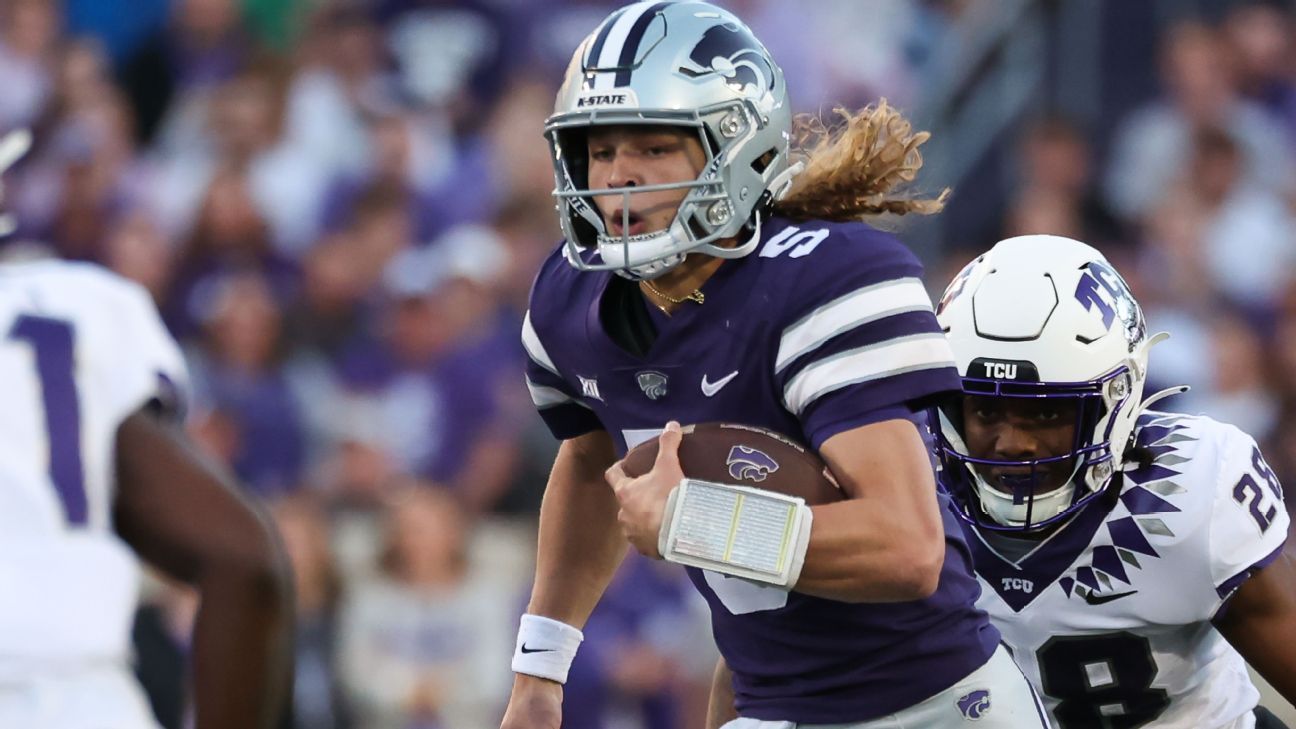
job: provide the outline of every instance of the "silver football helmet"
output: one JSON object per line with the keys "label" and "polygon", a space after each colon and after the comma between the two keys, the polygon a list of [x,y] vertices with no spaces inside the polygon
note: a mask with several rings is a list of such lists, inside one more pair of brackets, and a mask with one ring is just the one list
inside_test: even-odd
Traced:
{"label": "silver football helmet", "polygon": [[[793,172],[789,170],[791,111],[783,74],[764,47],[734,14],[705,2],[686,0],[679,2],[637,2],[614,12],[580,44],[572,59],[544,132],[553,153],[556,183],[555,195],[570,264],[582,270],[613,270],[630,279],[654,279],[680,263],[690,251],[729,259],[745,256],[758,244],[761,209],[787,189]],[[586,133],[595,125],[669,125],[694,128],[709,159],[696,180],[677,183],[600,190],[598,195],[621,194],[628,212],[630,193],[669,189],[688,189],[673,221],[665,230],[635,235],[610,235],[588,189]],[[717,241],[738,236],[750,225],[754,230],[748,240],[734,248],[716,246]]]}

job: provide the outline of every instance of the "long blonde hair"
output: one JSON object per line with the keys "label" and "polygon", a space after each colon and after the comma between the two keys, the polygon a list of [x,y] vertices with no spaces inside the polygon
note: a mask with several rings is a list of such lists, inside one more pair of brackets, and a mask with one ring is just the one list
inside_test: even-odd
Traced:
{"label": "long blonde hair", "polygon": [[918,148],[931,137],[927,131],[913,132],[911,123],[884,100],[853,113],[839,106],[833,112],[842,119],[830,126],[817,116],[801,115],[793,123],[793,162],[803,162],[805,167],[795,178],[787,194],[773,204],[775,214],[797,220],[822,219],[834,221],[859,220],[883,215],[934,214],[943,208],[950,191],[946,189],[931,199],[900,189],[912,184],[924,162]]}

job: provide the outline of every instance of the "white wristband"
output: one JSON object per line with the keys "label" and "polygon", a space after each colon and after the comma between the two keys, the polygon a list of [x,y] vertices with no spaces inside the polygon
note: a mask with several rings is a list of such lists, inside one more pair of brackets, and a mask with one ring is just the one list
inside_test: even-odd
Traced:
{"label": "white wristband", "polygon": [[805,561],[814,514],[803,499],[757,488],[689,479],[685,478],[668,496],[658,543],[659,550],[665,560],[767,584],[790,590],[795,586]]}
{"label": "white wristband", "polygon": [[576,628],[560,621],[538,615],[524,614],[521,619],[512,665],[512,671],[554,681],[561,684],[565,683],[571,665],[579,645],[583,640],[583,633]]}

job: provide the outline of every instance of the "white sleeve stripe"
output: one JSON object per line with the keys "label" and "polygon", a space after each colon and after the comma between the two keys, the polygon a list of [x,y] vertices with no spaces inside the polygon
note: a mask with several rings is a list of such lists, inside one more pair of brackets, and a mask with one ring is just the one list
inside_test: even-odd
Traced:
{"label": "white sleeve stripe", "polygon": [[[631,30],[642,14],[650,7],[646,3],[641,7],[622,13],[621,17],[616,20],[606,39],[599,58],[593,60],[598,68],[614,68],[618,66],[621,52]],[[596,74],[595,90],[611,90],[614,79],[612,74]]]}
{"label": "white sleeve stripe", "polygon": [[891,339],[881,343],[843,352],[808,366],[790,381],[784,391],[784,404],[790,412],[799,415],[821,396],[846,386],[922,370],[956,366],[950,347],[943,333],[925,333]]}
{"label": "white sleeve stripe", "polygon": [[540,340],[531,322],[529,309],[524,316],[522,332],[522,341],[529,358],[555,375],[561,376]]}
{"label": "white sleeve stripe", "polygon": [[914,311],[931,310],[931,302],[925,288],[916,277],[891,280],[858,289],[820,307],[783,331],[776,360],[775,372],[781,372],[794,360],[841,333],[891,316]]}
{"label": "white sleeve stripe", "polygon": [[572,398],[558,389],[546,386],[538,385],[527,378],[526,383],[533,402],[536,407],[542,409],[563,404],[574,400]]}

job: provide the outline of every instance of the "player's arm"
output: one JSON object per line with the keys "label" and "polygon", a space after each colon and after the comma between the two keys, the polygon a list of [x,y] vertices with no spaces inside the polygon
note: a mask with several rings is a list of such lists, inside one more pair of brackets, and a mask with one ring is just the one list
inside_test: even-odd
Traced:
{"label": "player's arm", "polygon": [[1216,620],[1215,625],[1225,637],[1261,675],[1290,703],[1296,706],[1296,559],[1284,552],[1271,563],[1252,574],[1234,593],[1223,616]]}
{"label": "player's arm", "polygon": [[827,439],[819,450],[849,500],[813,507],[813,526],[802,572],[794,588],[798,592],[850,602],[904,601],[925,598],[935,591],[943,564],[945,541],[930,458],[915,423],[905,419],[892,419],[843,431]]}
{"label": "player's arm", "polygon": [[[886,419],[833,434],[821,445],[821,452],[849,500],[815,507],[797,505],[791,518],[803,525],[796,530],[793,563],[802,563],[777,584],[803,593],[849,602],[905,601],[926,598],[936,589],[944,558],[944,533],[929,456],[915,424],[907,419]],[[605,475],[619,502],[621,527],[631,543],[645,555],[661,559],[663,528],[683,506],[671,496],[684,477],[677,454],[682,434],[678,423],[670,422],[660,437],[657,457],[651,471],[632,479],[618,462]],[[789,533],[781,529],[748,535],[773,550]],[[808,527],[808,541],[800,539]],[[808,525],[803,510],[811,512]]]}
{"label": "player's arm", "polygon": [[869,231],[851,242],[851,250],[869,252],[838,268],[803,265],[800,292],[813,292],[799,299],[780,336],[774,374],[787,409],[798,417],[808,443],[817,450],[848,497],[845,501],[814,507],[809,543],[796,591],[851,602],[905,601],[924,598],[936,590],[945,554],[944,530],[936,494],[934,468],[918,427],[910,420],[911,410],[961,387],[952,353],[921,282],[922,269],[915,256],[892,236]]}
{"label": "player's arm", "polygon": [[[529,615],[543,616],[578,629],[583,626],[625,556],[627,547],[617,521],[618,503],[603,477],[604,472],[616,459],[612,440],[606,431],[598,430],[562,441],[542,500],[535,582],[527,609]],[[503,727],[559,727],[562,686],[556,681],[517,672]],[[553,646],[540,642],[528,648],[533,651],[547,649]]]}
{"label": "player's arm", "polygon": [[266,728],[276,726],[291,687],[292,627],[293,613],[290,576],[284,552],[270,523],[239,496],[229,478],[195,454],[178,432],[145,410],[128,417],[118,429],[116,443],[118,482],[114,516],[117,532],[139,555],[173,577],[198,588],[201,601],[194,629],[194,682],[197,729],[215,729],[229,727]]}
{"label": "player's arm", "polygon": [[733,675],[722,656],[717,662],[713,676],[707,716],[706,729],[718,729],[728,722],[739,718],[734,706]]}
{"label": "player's arm", "polygon": [[1208,552],[1202,557],[1210,563],[1215,590],[1223,599],[1214,609],[1213,622],[1223,635],[1288,701],[1296,705],[1296,559],[1285,552],[1291,522],[1282,500],[1283,488],[1252,438],[1233,426],[1219,425],[1215,458],[1219,462],[1216,499],[1209,523]]}

